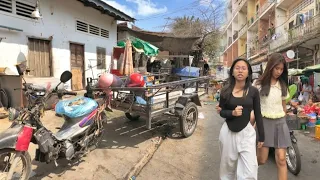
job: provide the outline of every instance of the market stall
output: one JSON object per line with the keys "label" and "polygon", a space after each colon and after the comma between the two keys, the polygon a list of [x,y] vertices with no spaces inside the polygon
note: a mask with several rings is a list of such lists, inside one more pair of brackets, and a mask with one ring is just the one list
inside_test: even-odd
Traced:
{"label": "market stall", "polygon": [[[297,129],[302,129],[311,132],[312,136],[320,140],[320,98],[317,97],[320,95],[320,87],[319,89],[320,81],[320,65],[313,65],[315,66],[310,66],[303,69],[289,69],[289,83],[291,86],[296,85],[296,93],[292,96],[292,100],[288,103],[288,114],[291,118],[295,116],[299,119],[299,123],[295,126],[301,126]],[[302,103],[303,99],[303,92],[301,92],[303,88],[303,84],[307,82],[311,87],[312,91],[308,100],[304,103]]]}

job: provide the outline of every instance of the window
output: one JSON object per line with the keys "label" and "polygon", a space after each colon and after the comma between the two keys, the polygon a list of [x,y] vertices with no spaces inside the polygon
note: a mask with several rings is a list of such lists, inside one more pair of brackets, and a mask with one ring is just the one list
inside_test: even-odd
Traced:
{"label": "window", "polygon": [[90,24],[87,23],[82,21],[77,20],[76,23],[76,30],[82,32],[87,33],[98,36],[106,38],[109,38],[109,31],[105,29],[103,29],[97,26]]}
{"label": "window", "polygon": [[99,36],[100,34],[100,28],[92,25],[89,25],[89,30],[90,34],[96,35]]}
{"label": "window", "polygon": [[13,0],[0,0],[0,11],[8,12],[9,13],[13,13],[15,10],[15,14],[19,16],[27,17],[28,18],[32,18],[31,15],[31,13],[35,10],[36,4],[35,2],[32,3],[28,1],[20,0],[16,0],[15,6],[13,6]]}
{"label": "window", "polygon": [[312,19],[312,18],[314,14],[314,9],[312,9],[307,12],[305,14],[306,19],[305,20],[307,21],[311,19]]}
{"label": "window", "polygon": [[292,29],[294,26],[294,21],[291,21],[289,24],[289,29]]}
{"label": "window", "polygon": [[33,18],[31,16],[32,12],[35,10],[35,3],[34,5],[28,4],[24,2],[20,1],[16,1],[16,13],[17,15],[29,18]]}
{"label": "window", "polygon": [[106,69],[106,50],[105,48],[97,47],[97,69]]}
{"label": "window", "polygon": [[0,11],[4,11],[10,13],[12,13],[12,0],[0,0]]}
{"label": "window", "polygon": [[77,31],[86,32],[87,34],[88,30],[88,24],[80,21],[77,21],[76,26]]}
{"label": "window", "polygon": [[107,38],[109,38],[109,31],[104,29],[101,29],[101,36]]}

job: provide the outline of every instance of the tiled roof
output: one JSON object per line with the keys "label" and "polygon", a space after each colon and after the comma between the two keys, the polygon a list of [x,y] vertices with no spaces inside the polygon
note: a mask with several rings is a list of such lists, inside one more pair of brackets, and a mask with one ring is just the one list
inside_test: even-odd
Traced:
{"label": "tiled roof", "polygon": [[103,13],[115,18],[117,20],[133,22],[136,20],[134,18],[115,8],[106,3],[102,0],[77,0],[81,2],[86,6],[89,6],[100,11]]}

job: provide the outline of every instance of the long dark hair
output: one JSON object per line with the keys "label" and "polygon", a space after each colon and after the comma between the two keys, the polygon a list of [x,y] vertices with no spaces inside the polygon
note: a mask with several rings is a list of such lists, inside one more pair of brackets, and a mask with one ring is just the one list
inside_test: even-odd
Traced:
{"label": "long dark hair", "polygon": [[272,74],[274,68],[279,64],[283,63],[284,67],[283,72],[279,78],[278,79],[280,83],[281,88],[282,96],[287,96],[288,84],[288,71],[285,59],[282,54],[278,53],[274,53],[269,56],[268,61],[266,68],[264,72],[257,82],[257,84],[261,86],[260,95],[264,96],[268,96],[270,91]]}
{"label": "long dark hair", "polygon": [[244,97],[246,94],[246,90],[251,86],[252,76],[252,70],[251,66],[247,60],[245,59],[239,58],[235,60],[234,60],[230,69],[229,73],[229,77],[227,81],[227,83],[223,88],[221,92],[221,96],[227,100],[228,101],[231,95],[235,85],[236,81],[234,76],[233,75],[234,67],[236,63],[240,61],[244,61],[247,65],[248,69],[248,78],[247,76],[244,88]]}

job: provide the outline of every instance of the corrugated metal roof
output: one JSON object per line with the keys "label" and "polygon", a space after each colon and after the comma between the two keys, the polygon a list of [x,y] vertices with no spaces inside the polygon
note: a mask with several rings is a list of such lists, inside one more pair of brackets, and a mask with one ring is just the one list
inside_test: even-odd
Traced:
{"label": "corrugated metal roof", "polygon": [[103,13],[115,18],[117,20],[119,20],[133,22],[136,20],[134,18],[117,9],[113,7],[101,0],[77,0],[81,2],[86,6],[89,6],[98,10],[102,12]]}

